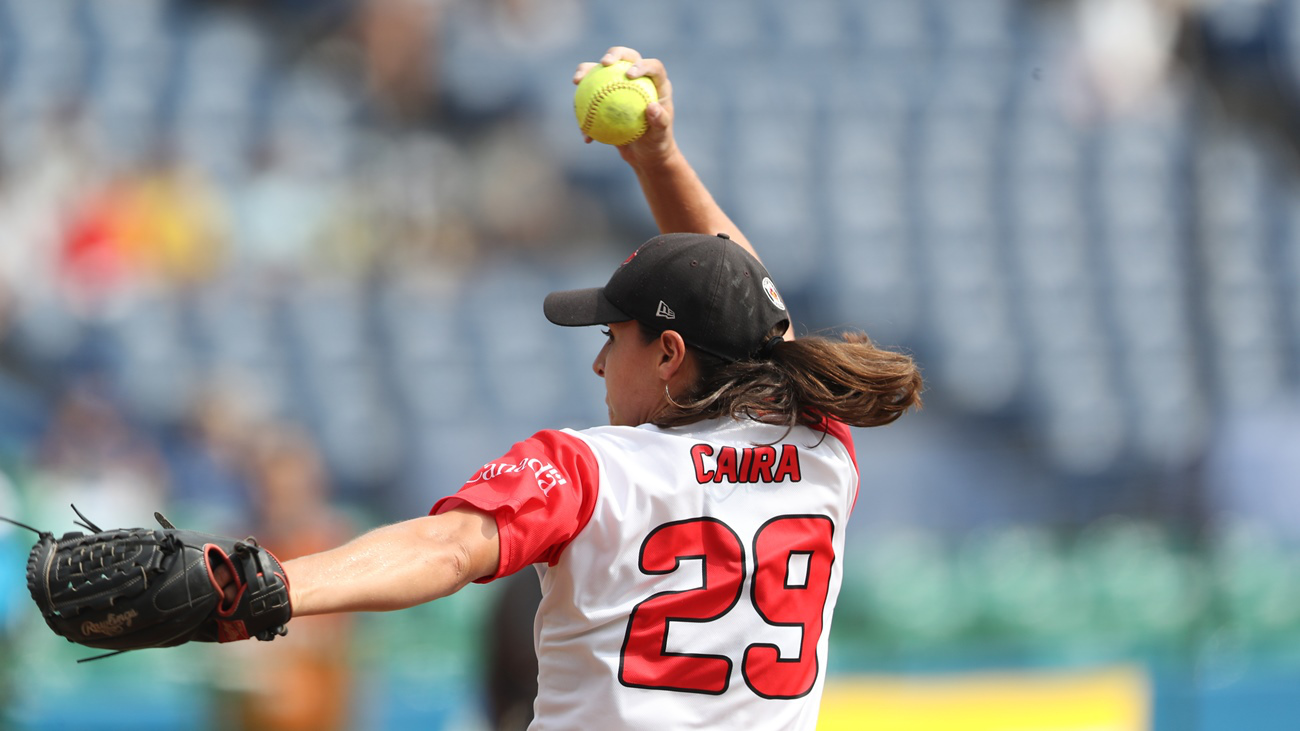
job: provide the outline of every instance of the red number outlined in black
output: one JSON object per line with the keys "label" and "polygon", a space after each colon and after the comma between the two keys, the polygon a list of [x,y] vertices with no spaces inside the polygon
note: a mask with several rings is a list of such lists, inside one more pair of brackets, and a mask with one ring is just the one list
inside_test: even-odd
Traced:
{"label": "red number outlined in black", "polygon": [[725,655],[672,653],[667,650],[668,627],[671,622],[710,622],[728,613],[741,599],[746,569],[743,546],[738,535],[726,524],[712,518],[699,518],[664,524],[651,531],[643,543],[639,554],[639,567],[644,574],[657,575],[675,572],[683,560],[700,559],[704,585],[699,588],[655,594],[637,605],[632,611],[620,656],[619,683],[631,687],[718,695],[727,691],[733,661]]}
{"label": "red number outlined in black", "polygon": [[[728,690],[733,660],[725,655],[667,652],[669,624],[675,621],[706,623],[722,617],[738,604],[748,569],[743,542],[732,528],[715,518],[698,518],[667,523],[652,530],[640,547],[639,568],[649,576],[677,572],[683,560],[700,560],[704,583],[697,589],[658,593],[639,603],[632,611],[620,655],[619,682],[628,687],[718,695]],[[792,699],[808,695],[821,672],[816,649],[824,630],[823,619],[835,557],[833,544],[834,524],[825,515],[788,515],[771,518],[753,536],[754,571],[749,596],[761,620],[774,627],[800,627],[800,654],[794,659],[782,659],[777,644],[753,643],[743,649],[741,672],[747,686],[761,698]],[[790,583],[790,561],[794,555],[807,556],[806,572],[801,583]]]}
{"label": "red number outlined in black", "polygon": [[[753,552],[756,569],[751,586],[751,600],[760,617],[768,624],[781,627],[798,626],[801,634],[799,655],[793,659],[781,659],[778,645],[767,643],[753,643],[746,648],[741,668],[746,683],[754,693],[764,698],[789,699],[802,697],[812,690],[820,671],[817,645],[821,637],[834,557],[833,543],[834,525],[827,516],[807,515],[773,517],[755,533]],[[802,585],[791,585],[788,576],[790,558],[794,555],[808,555],[808,563]]]}

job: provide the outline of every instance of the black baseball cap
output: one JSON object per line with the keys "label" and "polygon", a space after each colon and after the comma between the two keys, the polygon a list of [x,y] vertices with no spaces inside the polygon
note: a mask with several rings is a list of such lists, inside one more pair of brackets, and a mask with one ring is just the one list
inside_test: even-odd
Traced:
{"label": "black baseball cap", "polygon": [[642,245],[616,270],[604,287],[556,292],[546,296],[543,308],[548,321],[561,326],[586,326],[634,320],[657,332],[676,330],[688,345],[730,361],[756,357],[774,331],[784,332],[790,321],[784,303],[763,264],[725,234],[672,233],[656,236]]}

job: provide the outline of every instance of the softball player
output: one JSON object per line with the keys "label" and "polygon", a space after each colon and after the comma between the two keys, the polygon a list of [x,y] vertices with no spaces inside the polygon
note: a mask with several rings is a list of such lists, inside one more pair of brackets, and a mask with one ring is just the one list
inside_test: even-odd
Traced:
{"label": "softball player", "polygon": [[[648,109],[649,133],[619,151],[637,175],[661,233],[634,251],[601,288],[552,293],[543,304],[547,318],[561,326],[604,326],[608,338],[592,366],[605,383],[610,426],[541,431],[485,464],[457,493],[438,502],[428,516],[377,529],[340,548],[286,562],[294,614],[397,609],[449,595],[471,582],[488,582],[533,565],[540,575],[543,596],[533,630],[540,671],[533,729],[618,728],[814,729],[826,672],[829,629],[841,581],[845,526],[857,496],[859,478],[849,426],[887,425],[920,401],[921,380],[911,358],[875,348],[864,335],[794,339],[780,292],[740,231],[715,202],[674,144],[671,85],[661,63],[625,48],[612,48],[600,62],[634,61],[630,76],[648,76],[657,85],[661,101]],[[596,65],[582,64],[574,83]]]}

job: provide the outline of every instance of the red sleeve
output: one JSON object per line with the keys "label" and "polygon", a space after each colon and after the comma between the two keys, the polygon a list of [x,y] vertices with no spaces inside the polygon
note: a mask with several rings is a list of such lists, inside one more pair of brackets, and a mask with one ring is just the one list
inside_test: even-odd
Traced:
{"label": "red sleeve", "polygon": [[[822,431],[841,442],[845,447],[853,464],[854,472],[858,474],[860,483],[860,475],[851,428],[845,423],[836,419],[826,418],[814,428]],[[855,489],[853,503],[850,507],[850,513],[855,506],[859,490]]]}
{"label": "red sleeve", "polygon": [[469,506],[493,515],[497,524],[500,543],[500,562],[496,572],[477,581],[484,583],[509,575],[533,563],[544,562],[554,566],[567,545],[585,526],[592,514],[598,490],[599,472],[595,458],[587,444],[578,438],[560,431],[546,430],[516,444],[501,458],[487,464],[474,474],[457,493],[439,500],[429,513],[436,515],[461,506]]}

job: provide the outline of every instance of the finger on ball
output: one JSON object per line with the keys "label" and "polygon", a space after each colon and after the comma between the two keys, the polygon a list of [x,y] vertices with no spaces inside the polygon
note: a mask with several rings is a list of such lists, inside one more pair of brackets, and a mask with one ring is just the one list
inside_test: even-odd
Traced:
{"label": "finger on ball", "polygon": [[578,65],[573,78],[575,84],[580,82],[582,78],[586,76],[593,69],[600,64],[593,62],[584,62]]}

